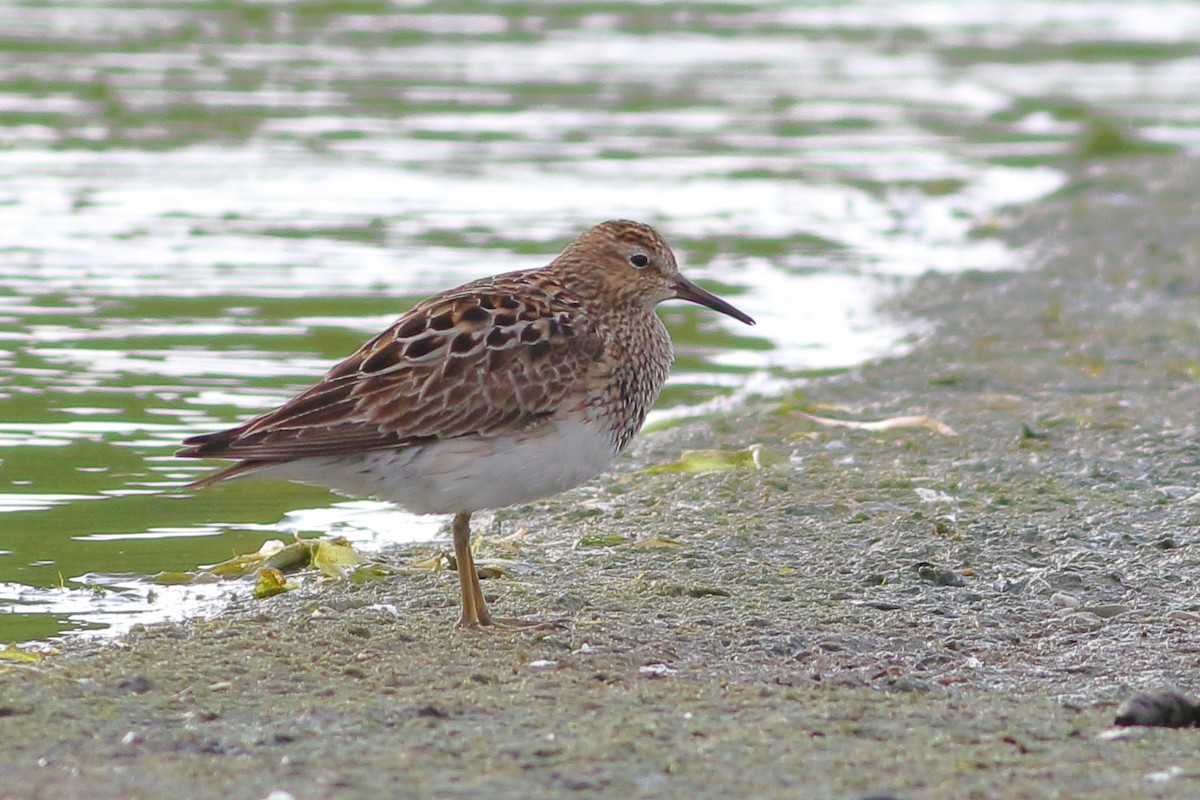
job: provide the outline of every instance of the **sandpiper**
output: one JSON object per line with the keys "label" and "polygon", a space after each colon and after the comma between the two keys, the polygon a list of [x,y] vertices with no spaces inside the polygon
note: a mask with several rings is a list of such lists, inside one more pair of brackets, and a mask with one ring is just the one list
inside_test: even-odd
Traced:
{"label": "sandpiper", "polygon": [[547,266],[477,280],[426,299],[333,368],[319,382],[277,408],[229,430],[189,438],[179,457],[237,459],[236,463],[193,483],[197,487],[251,474],[323,486],[341,493],[391,501],[415,513],[454,513],[452,528],[462,606],[459,626],[473,628],[497,624],[485,602],[470,549],[470,517],[476,511],[524,503],[571,488],[599,474],[636,434],[665,382],[673,356],[670,336],[654,309],[663,300],[682,299],[698,303],[752,325],[752,318],[681,276],[672,250],[650,226],[620,219],[602,223],[584,232]]}

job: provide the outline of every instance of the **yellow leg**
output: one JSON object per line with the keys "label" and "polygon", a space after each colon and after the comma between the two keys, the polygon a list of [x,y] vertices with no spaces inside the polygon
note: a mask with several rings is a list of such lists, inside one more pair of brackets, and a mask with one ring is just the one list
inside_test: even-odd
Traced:
{"label": "yellow leg", "polygon": [[493,621],[485,601],[480,585],[470,546],[470,512],[456,514],[452,523],[453,541],[462,601],[462,611],[458,624],[460,628],[475,628],[492,625]]}
{"label": "yellow leg", "polygon": [[561,627],[561,621],[544,622],[513,619],[496,619],[490,614],[482,591],[470,546],[470,513],[457,513],[452,523],[453,541],[462,601],[462,612],[458,623],[459,627],[493,632],[499,629],[526,630],[533,629],[552,629]]}

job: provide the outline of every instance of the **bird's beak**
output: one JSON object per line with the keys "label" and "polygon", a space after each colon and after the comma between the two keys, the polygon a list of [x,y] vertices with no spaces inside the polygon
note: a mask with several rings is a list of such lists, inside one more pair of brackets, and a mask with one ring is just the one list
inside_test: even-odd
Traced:
{"label": "bird's beak", "polygon": [[754,325],[755,321],[749,316],[715,295],[705,290],[680,275],[671,286],[676,290],[675,298],[686,300],[705,306],[734,318],[748,325]]}

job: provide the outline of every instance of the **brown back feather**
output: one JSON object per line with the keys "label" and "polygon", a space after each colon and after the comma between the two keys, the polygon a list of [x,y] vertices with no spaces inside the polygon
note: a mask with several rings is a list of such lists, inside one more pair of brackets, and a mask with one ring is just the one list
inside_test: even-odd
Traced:
{"label": "brown back feather", "polygon": [[[511,273],[476,281],[425,300],[330,371],[320,382],[279,407],[226,431],[189,438],[178,456],[231,458],[267,462],[408,446],[427,441],[468,436],[489,436],[534,422],[558,409],[570,394],[584,391],[589,370],[604,356],[605,340],[574,299],[544,271]],[[207,480],[216,479],[265,465],[257,463],[236,466]]]}

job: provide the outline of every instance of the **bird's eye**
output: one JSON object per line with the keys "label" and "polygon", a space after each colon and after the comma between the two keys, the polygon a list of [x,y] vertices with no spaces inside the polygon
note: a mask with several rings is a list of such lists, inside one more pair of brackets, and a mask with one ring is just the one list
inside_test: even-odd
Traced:
{"label": "bird's eye", "polygon": [[629,257],[629,260],[632,265],[637,268],[643,268],[647,266],[649,262],[649,258],[644,254],[638,253]]}

